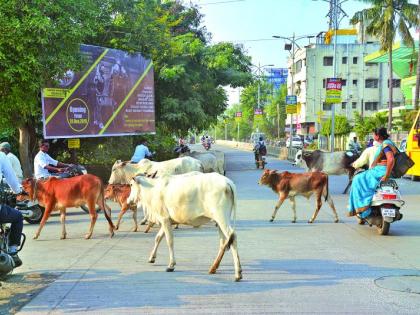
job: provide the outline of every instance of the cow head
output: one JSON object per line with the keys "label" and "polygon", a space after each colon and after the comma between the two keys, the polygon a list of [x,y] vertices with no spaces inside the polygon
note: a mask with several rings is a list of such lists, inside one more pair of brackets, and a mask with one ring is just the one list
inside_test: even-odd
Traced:
{"label": "cow head", "polygon": [[260,185],[270,185],[273,179],[273,177],[275,177],[279,175],[276,170],[271,170],[268,169],[264,170],[262,174],[258,183]]}
{"label": "cow head", "polygon": [[105,199],[109,199],[113,198],[114,194],[114,189],[115,185],[111,184],[110,184],[108,185],[107,185],[104,191],[104,197]]}
{"label": "cow head", "polygon": [[35,181],[36,182],[34,178],[27,178],[22,181],[22,186],[24,191],[28,193],[30,200],[34,200],[35,185]]}
{"label": "cow head", "polygon": [[135,176],[130,182],[130,194],[128,198],[127,199],[127,203],[130,204],[137,204],[140,200],[140,192],[141,194],[140,187],[140,182]]}
{"label": "cow head", "polygon": [[303,157],[304,151],[300,149],[301,150],[298,150],[295,156],[295,159],[293,163],[292,164],[292,165],[297,166],[301,166],[303,162]]}

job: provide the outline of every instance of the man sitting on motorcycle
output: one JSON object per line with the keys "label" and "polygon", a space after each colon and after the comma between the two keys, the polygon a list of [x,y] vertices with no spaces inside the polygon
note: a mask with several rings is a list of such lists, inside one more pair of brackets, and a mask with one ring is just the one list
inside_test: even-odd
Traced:
{"label": "man sitting on motorcycle", "polygon": [[40,150],[35,157],[34,162],[34,171],[36,179],[47,178],[53,176],[57,176],[63,178],[70,177],[70,174],[66,172],[71,165],[71,164],[62,163],[50,157],[51,156],[47,153],[49,149],[49,143],[46,139],[39,140],[39,146]]}
{"label": "man sitting on motorcycle", "polygon": [[137,163],[141,160],[147,158],[149,158],[153,156],[153,153],[150,152],[147,146],[147,141],[148,140],[144,139],[142,140],[141,140],[139,145],[136,146],[135,151],[131,159],[131,163]]}
{"label": "man sitting on motorcycle", "polygon": [[266,155],[267,153],[265,142],[263,139],[263,137],[259,137],[259,141],[255,144],[253,151],[254,151],[255,159],[256,162],[260,162],[259,161],[261,157]]}
{"label": "man sitting on motorcycle", "polygon": [[[22,262],[17,253],[20,245],[23,226],[23,217],[21,213],[16,209],[12,208],[5,204],[0,204],[0,223],[10,223],[11,227],[10,231],[9,238],[8,254],[12,257],[16,267],[22,266]],[[18,180],[8,159],[4,153],[0,151],[0,169],[2,173],[5,178],[7,183],[15,194],[19,194],[23,192],[18,181]]]}

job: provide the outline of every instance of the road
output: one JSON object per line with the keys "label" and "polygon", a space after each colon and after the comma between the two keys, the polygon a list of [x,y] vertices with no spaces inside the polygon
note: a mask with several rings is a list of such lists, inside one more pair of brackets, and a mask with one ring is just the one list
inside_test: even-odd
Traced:
{"label": "road", "polygon": [[[330,187],[340,218],[340,223],[333,223],[332,213],[327,204],[323,206],[315,223],[307,224],[315,205],[314,199],[297,198],[297,223],[291,223],[292,213],[290,204],[286,202],[280,210],[274,223],[269,222],[276,197],[269,188],[256,185],[262,170],[255,170],[252,152],[217,147],[227,153],[227,175],[236,183],[238,192],[238,209],[236,226],[239,252],[243,269],[243,281],[235,283],[231,253],[227,253],[217,274],[209,275],[207,271],[217,252],[218,238],[216,229],[211,223],[198,229],[182,226],[176,231],[174,244],[177,263],[175,273],[164,272],[168,261],[167,243],[162,242],[155,265],[146,262],[153,245],[156,228],[149,234],[129,232],[132,224],[128,215],[113,239],[108,238],[106,221],[101,213],[91,240],[84,240],[83,236],[88,227],[88,216],[77,209],[70,210],[67,222],[68,240],[59,240],[60,233],[59,216],[52,216],[38,240],[29,239],[21,255],[25,264],[17,272],[28,273],[53,274],[58,278],[20,310],[20,314],[141,314],[210,314],[285,313],[418,314],[420,307],[420,211],[420,183],[400,179],[401,191],[407,203],[403,210],[404,220],[391,225],[390,236],[378,236],[374,228],[358,225],[354,218],[345,217],[346,196],[340,195],[346,184],[346,176],[330,176]],[[269,157],[267,167],[279,170],[300,171],[289,163]],[[33,236],[36,226],[25,225],[26,235]]]}

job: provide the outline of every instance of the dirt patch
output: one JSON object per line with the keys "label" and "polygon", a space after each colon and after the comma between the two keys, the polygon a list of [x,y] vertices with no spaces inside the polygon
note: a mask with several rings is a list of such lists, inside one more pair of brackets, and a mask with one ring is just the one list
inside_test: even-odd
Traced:
{"label": "dirt patch", "polygon": [[26,274],[13,274],[2,279],[0,279],[0,314],[14,314],[18,312],[20,308],[21,308],[31,300],[41,291],[57,278],[58,278],[59,274],[37,273],[28,273]]}

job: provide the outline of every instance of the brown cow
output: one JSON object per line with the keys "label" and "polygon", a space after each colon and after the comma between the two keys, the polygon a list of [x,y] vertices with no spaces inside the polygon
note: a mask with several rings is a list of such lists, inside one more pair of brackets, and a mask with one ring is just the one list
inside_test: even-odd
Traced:
{"label": "brown cow", "polygon": [[31,178],[25,179],[22,183],[24,190],[28,193],[31,200],[37,199],[40,205],[46,208],[39,227],[33,239],[38,239],[40,233],[52,211],[56,210],[60,210],[60,219],[62,226],[61,240],[66,238],[65,219],[67,207],[77,207],[81,205],[87,204],[91,220],[89,230],[85,237],[87,239],[91,238],[97,217],[95,206],[97,204],[102,209],[109,224],[109,230],[111,238],[114,234],[114,226],[109,214],[105,208],[103,184],[100,178],[91,174],[87,174],[69,178],[60,179],[52,177],[45,180],[38,180]]}
{"label": "brown cow", "polygon": [[309,199],[312,194],[316,194],[317,207],[309,222],[310,223],[314,222],[322,205],[321,197],[324,196],[334,213],[336,224],[339,220],[335,207],[328,190],[328,175],[322,172],[294,173],[285,172],[279,173],[275,170],[270,170],[266,169],[263,173],[258,184],[268,186],[275,192],[279,194],[279,200],[272,215],[270,222],[273,222],[274,219],[278,210],[286,198],[290,199],[292,206],[294,217],[292,222],[296,223],[296,209],[295,196],[300,195],[304,196]]}
{"label": "brown cow", "polygon": [[133,212],[134,228],[131,230],[134,232],[140,231],[139,230],[137,219],[137,205],[133,204],[128,205],[127,200],[128,196],[129,197],[131,189],[129,184],[109,184],[106,188],[104,197],[118,203],[121,207],[121,210],[118,216],[118,220],[114,229],[118,230],[122,218],[128,209],[132,210]]}

